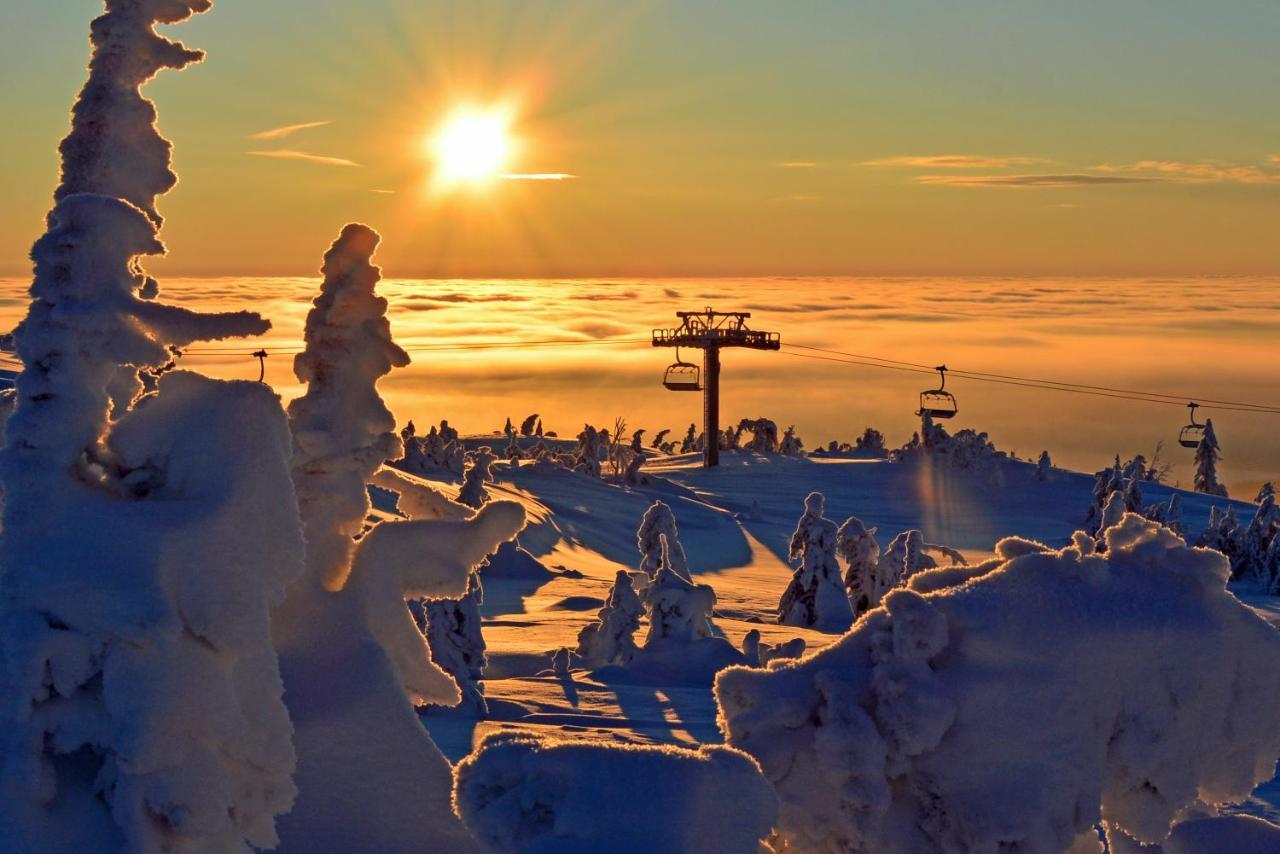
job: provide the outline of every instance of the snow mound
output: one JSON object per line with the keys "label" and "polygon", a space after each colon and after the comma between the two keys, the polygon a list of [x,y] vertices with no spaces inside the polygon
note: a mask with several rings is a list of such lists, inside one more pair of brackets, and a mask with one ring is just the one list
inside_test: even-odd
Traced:
{"label": "snow mound", "polygon": [[1096,554],[1085,535],[1058,552],[1020,540],[1005,563],[927,595],[896,589],[836,644],[800,662],[775,662],[770,670],[731,668],[718,676],[715,691],[727,742],[754,755],[780,794],[780,836],[804,850],[1065,850],[1077,843],[1099,851],[1090,831],[1101,820],[1146,843],[1161,842],[1180,811],[1198,798],[1212,804],[1245,797],[1256,783],[1270,778],[1280,747],[1273,711],[1280,702],[1280,635],[1226,591],[1227,562],[1218,552],[1191,548],[1167,529],[1131,513],[1105,533],[1106,555]]}
{"label": "snow mound", "polygon": [[569,854],[576,852],[758,852],[777,816],[777,800],[755,761],[741,751],[719,746],[705,746],[696,751],[654,746],[618,746],[541,740],[530,736],[497,734],[489,737],[456,768],[455,803],[466,826],[492,851]]}

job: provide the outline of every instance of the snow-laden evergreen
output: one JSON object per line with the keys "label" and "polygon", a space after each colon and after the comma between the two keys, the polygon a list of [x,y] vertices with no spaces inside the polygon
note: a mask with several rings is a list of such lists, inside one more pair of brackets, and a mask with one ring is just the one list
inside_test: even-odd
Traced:
{"label": "snow-laden evergreen", "polygon": [[779,449],[778,429],[776,423],[769,419],[763,418],[756,419],[742,419],[737,427],[739,435],[744,431],[751,431],[751,439],[741,446],[746,450],[765,453],[777,453]]}
{"label": "snow-laden evergreen", "polygon": [[1040,481],[1047,481],[1053,476],[1054,470],[1051,458],[1048,451],[1044,450],[1039,457],[1036,466],[1036,479]]}
{"label": "snow-laden evergreen", "polygon": [[111,0],[93,26],[89,76],[72,111],[70,134],[62,142],[62,174],[45,234],[33,247],[32,303],[14,338],[23,367],[0,461],[5,504],[0,552],[0,706],[1,846],[15,851],[234,850],[275,845],[275,820],[293,801],[294,752],[269,630],[269,611],[302,568],[302,538],[288,474],[289,433],[277,397],[260,384],[218,382],[170,368],[174,346],[264,332],[270,324],[253,313],[203,314],[158,302],[159,286],[143,269],[141,258],[163,254],[157,199],[174,185],[169,143],[157,133],[155,108],[139,91],[159,71],[200,61],[202,54],[156,33],[155,24],[177,24],[211,6],[206,0]]}
{"label": "snow-laden evergreen", "polygon": [[911,584],[937,591],[895,590],[836,644],[794,664],[783,661],[768,670],[733,668],[719,674],[715,690],[727,743],[754,755],[780,795],[779,842],[802,850],[887,852],[1001,850],[1099,852],[1095,826],[1103,821],[1146,843],[1160,842],[1186,807],[1239,800],[1273,774],[1280,747],[1273,710],[1280,705],[1280,635],[1225,590],[1228,562],[1216,552],[1188,547],[1173,532],[1131,513],[1105,532],[1106,555],[1095,554],[1091,537],[1081,531],[1062,551],[1015,539],[997,545],[997,559],[981,566],[920,573]]}
{"label": "snow-laden evergreen", "polygon": [[432,661],[430,649],[405,600],[463,596],[474,568],[523,525],[523,507],[512,502],[491,502],[468,519],[466,507],[447,513],[403,478],[402,511],[424,510],[426,517],[383,523],[363,532],[369,506],[366,482],[372,478],[397,486],[376,473],[383,460],[397,457],[400,450],[394,419],[376,392],[376,381],[408,357],[393,343],[385,317],[386,302],[374,293],[380,274],[370,261],[379,239],[370,228],[347,226],[325,257],[323,284],[307,322],[305,351],[295,360],[295,371],[308,390],[290,406],[295,442],[293,474],[307,537],[307,575],[292,585],[285,602],[273,615],[273,629],[298,749],[298,799],[292,811],[280,821],[283,843],[291,850],[394,849],[429,825],[436,843],[457,851],[474,850],[474,843],[453,814],[450,803],[450,768],[419,722],[413,703],[457,704],[462,698],[456,681]]}
{"label": "snow-laden evergreen", "polygon": [[1195,491],[1222,497],[1227,497],[1226,487],[1218,482],[1216,467],[1221,455],[1220,446],[1213,425],[1212,419],[1206,419],[1203,436],[1195,452],[1195,471],[1193,483]]}
{"label": "snow-laden evergreen", "polygon": [[813,492],[805,500],[804,511],[789,542],[789,558],[796,566],[788,586],[781,597],[778,608],[778,622],[787,625],[812,627],[822,631],[844,631],[852,623],[853,615],[836,558],[838,532],[835,523],[825,517],[825,497],[820,493]]}
{"label": "snow-laden evergreen", "polygon": [[855,617],[878,605],[884,594],[896,583],[897,573],[886,579],[880,571],[880,547],[875,538],[876,528],[867,528],[858,517],[849,517],[837,530],[836,555],[846,563],[844,583],[851,608]]}
{"label": "snow-laden evergreen", "polygon": [[1266,572],[1265,557],[1272,541],[1277,538],[1277,532],[1280,528],[1280,509],[1277,505],[1275,494],[1264,495],[1252,519],[1240,538],[1238,552],[1233,563],[1233,577],[1245,579],[1268,587],[1274,579]]}
{"label": "snow-laden evergreen", "polygon": [[456,682],[461,698],[456,706],[448,705],[443,708],[464,716],[481,719],[488,716],[488,707],[484,697],[482,679],[487,662],[485,641],[482,634],[480,607],[483,603],[483,590],[479,572],[472,572],[465,593],[458,599],[428,599],[423,602],[424,629],[431,652],[432,661]]}
{"label": "snow-laden evergreen", "polygon": [[630,572],[619,570],[604,606],[597,614],[596,620],[582,628],[578,636],[577,654],[590,669],[613,664],[628,664],[634,656],[637,649],[634,636],[640,625],[640,619],[644,612],[644,605],[635,590]]}
{"label": "snow-laden evergreen", "polygon": [[793,425],[787,427],[783,437],[779,445],[779,453],[785,456],[799,457],[803,455],[803,442],[796,434],[796,427]]}
{"label": "snow-laden evergreen", "polygon": [[459,492],[458,502],[477,510],[489,501],[490,497],[485,485],[493,481],[492,465],[498,460],[490,447],[484,446],[467,455],[467,464],[463,473],[463,484]]}
{"label": "snow-laden evergreen", "polygon": [[639,568],[653,579],[662,568],[667,568],[687,581],[691,580],[687,558],[679,537],[675,516],[669,505],[661,501],[655,501],[645,512],[636,535],[637,547],[641,556]]}
{"label": "snow-laden evergreen", "polygon": [[691,423],[681,443],[680,453],[689,453],[697,450],[697,446],[698,442],[696,425]]}

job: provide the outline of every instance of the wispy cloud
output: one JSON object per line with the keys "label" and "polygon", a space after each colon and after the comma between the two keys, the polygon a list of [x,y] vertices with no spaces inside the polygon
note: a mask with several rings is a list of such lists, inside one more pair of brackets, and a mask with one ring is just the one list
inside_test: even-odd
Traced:
{"label": "wispy cloud", "polygon": [[[1280,173],[1267,172],[1257,166],[1236,164],[1216,161],[1187,162],[1159,160],[1144,160],[1129,164],[1101,164],[1096,169],[1110,173],[1156,173],[1167,176],[1174,180],[1190,183],[1219,183],[1274,184],[1280,183]],[[1269,163],[1280,165],[1280,158],[1274,155],[1267,159]]]}
{"label": "wispy cloud", "polygon": [[1117,175],[1067,174],[1021,174],[1017,175],[920,175],[916,180],[922,184],[935,185],[1025,188],[1055,188],[1153,183],[1162,182],[1164,178]]}
{"label": "wispy cloud", "polygon": [[300,160],[321,165],[341,167],[357,167],[361,165],[349,159],[315,154],[296,150],[256,150],[245,152],[252,156],[271,158]]}
{"label": "wispy cloud", "polygon": [[503,180],[557,181],[575,179],[580,176],[567,173],[502,173],[497,176]]}
{"label": "wispy cloud", "polygon": [[871,166],[897,166],[931,168],[968,169],[996,169],[1050,162],[1045,159],[1021,156],[948,155],[931,155],[929,156],[900,156],[864,161],[862,165]]}
{"label": "wispy cloud", "polygon": [[328,120],[323,120],[282,126],[252,134],[249,138],[256,140],[276,140],[285,138],[301,131],[321,127],[332,123]]}
{"label": "wispy cloud", "polygon": [[812,161],[786,161],[777,164],[783,168],[794,169],[801,169],[816,168],[818,164]]}
{"label": "wispy cloud", "polygon": [[397,194],[397,190],[387,189],[382,189],[370,189],[371,193],[383,195],[393,195]]}

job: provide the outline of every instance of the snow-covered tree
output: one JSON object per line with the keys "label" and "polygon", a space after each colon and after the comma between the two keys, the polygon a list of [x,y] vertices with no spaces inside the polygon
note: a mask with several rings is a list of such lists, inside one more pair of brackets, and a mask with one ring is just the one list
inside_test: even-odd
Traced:
{"label": "snow-covered tree", "polygon": [[696,425],[691,422],[681,445],[681,453],[689,453],[697,450],[697,446],[698,442]]}
{"label": "snow-covered tree", "polygon": [[578,636],[577,654],[589,668],[597,668],[612,664],[627,664],[633,657],[637,649],[634,636],[640,625],[640,619],[644,612],[644,606],[633,585],[631,575],[625,570],[619,570],[604,606],[598,613],[595,621],[583,627]]}
{"label": "snow-covered tree", "polygon": [[647,476],[641,472],[641,468],[645,462],[646,458],[643,452],[630,451],[630,455],[623,472],[623,481],[628,484],[634,486],[645,485],[649,480]]}
{"label": "snow-covered tree", "polygon": [[439,429],[439,433],[442,444],[447,445],[459,442],[459,435],[457,430],[450,426],[447,419],[442,419]]}
{"label": "snow-covered tree", "polygon": [[1048,481],[1052,475],[1054,470],[1052,462],[1048,451],[1044,450],[1039,457],[1036,468],[1036,479],[1040,481]]}
{"label": "snow-covered tree", "polygon": [[601,477],[602,471],[600,463],[604,445],[602,433],[588,423],[577,437],[578,443],[573,466],[575,470],[592,477]]}
{"label": "snow-covered tree", "polygon": [[524,453],[520,447],[515,434],[512,434],[504,453],[507,460],[517,465],[519,460],[524,459]]}
{"label": "snow-covered tree", "polygon": [[705,584],[696,584],[667,566],[663,566],[641,594],[650,623],[644,644],[647,649],[657,641],[671,641],[682,643],[712,636],[712,618],[716,597],[713,587]]}
{"label": "snow-covered tree", "polygon": [[1254,503],[1261,504],[1269,496],[1274,499],[1276,492],[1273,482],[1265,482],[1260,488],[1254,500]]}
{"label": "snow-covered tree", "polygon": [[299,380],[308,386],[308,393],[288,405],[294,438],[293,471],[307,543],[308,573],[333,591],[342,588],[370,506],[364,485],[385,460],[402,456],[401,440],[395,431],[395,419],[376,392],[375,379],[409,363],[409,356],[393,342],[385,315],[388,303],[374,292],[381,272],[369,262],[381,238],[365,225],[347,225],[324,257],[322,289],[306,321],[306,349],[295,357],[294,370]]}
{"label": "snow-covered tree", "polygon": [[736,450],[740,448],[741,431],[731,426],[724,429],[720,447],[723,450]]}
{"label": "snow-covered tree", "polygon": [[1124,491],[1116,490],[1109,495],[1100,517],[1096,539],[1100,550],[1102,550],[1106,530],[1112,527],[1120,522],[1127,511]]}
{"label": "snow-covered tree", "polygon": [[630,449],[637,454],[642,454],[644,449],[643,442],[643,436],[645,432],[644,428],[639,428],[633,433],[630,445]]}
{"label": "snow-covered tree", "polygon": [[478,572],[472,572],[465,592],[460,599],[428,599],[423,601],[424,628],[433,662],[454,679],[461,694],[461,700],[456,706],[432,707],[436,712],[447,711],[468,717],[485,718],[489,714],[481,680],[487,663],[486,644],[482,636],[480,607],[483,603],[483,589]]}
{"label": "snow-covered tree", "polygon": [[880,548],[875,538],[876,528],[867,529],[860,519],[850,516],[837,531],[836,553],[846,564],[844,583],[849,601],[855,617],[876,606],[890,585],[880,576],[879,567]]}
{"label": "snow-covered tree", "polygon": [[203,314],[157,301],[159,284],[143,270],[142,257],[163,254],[157,199],[174,186],[169,143],[156,131],[156,110],[139,88],[164,68],[179,69],[203,57],[155,31],[210,8],[209,0],[111,1],[92,27],[90,73],[72,111],[70,134],[62,141],[62,175],[45,233],[33,247],[34,277],[27,314],[13,336],[23,367],[0,461],[5,500],[0,555],[0,766],[5,785],[0,804],[1,847],[16,851],[95,850],[243,850],[276,846],[275,818],[291,807],[295,757],[270,634],[269,611],[303,568],[301,531],[288,473],[289,434],[277,397],[263,384],[216,382],[188,372],[166,371],[142,406],[140,373],[167,369],[175,346],[265,332],[269,324],[255,313]]}
{"label": "snow-covered tree", "polygon": [[885,439],[882,433],[878,430],[868,426],[864,431],[862,435],[855,439],[854,450],[861,452],[876,453],[881,454],[885,452],[886,448]]}
{"label": "snow-covered tree", "polygon": [[464,482],[459,492],[458,501],[463,504],[474,509],[478,509],[488,502],[490,496],[485,487],[486,483],[493,481],[492,466],[498,459],[489,447],[483,446],[467,456],[469,465],[464,470]]}
{"label": "snow-covered tree", "polygon": [[792,425],[787,427],[779,446],[779,452],[786,456],[803,456],[803,441],[795,434],[795,426]]}
{"label": "snow-covered tree", "polygon": [[528,437],[534,435],[535,427],[541,423],[539,417],[536,413],[530,415],[523,420],[520,427],[519,432],[521,436]]}
{"label": "snow-covered tree", "polygon": [[1226,498],[1227,490],[1217,479],[1216,467],[1221,455],[1220,448],[1213,426],[1212,419],[1206,419],[1203,436],[1195,451],[1195,462],[1196,468],[1193,482],[1195,491]]}
{"label": "snow-covered tree", "polygon": [[1265,571],[1266,553],[1271,543],[1277,536],[1277,531],[1280,527],[1280,512],[1274,495],[1264,495],[1253,518],[1241,538],[1239,553],[1233,562],[1233,577],[1243,578],[1266,584],[1270,580]]}
{"label": "snow-covered tree", "polygon": [[780,601],[778,622],[787,625],[807,626],[826,631],[844,631],[852,623],[853,615],[841,578],[835,552],[838,532],[834,522],[824,517],[825,497],[815,491],[806,497],[804,511],[789,542],[789,558],[796,566],[789,584]]}
{"label": "snow-covered tree", "polygon": [[637,547],[641,555],[640,569],[653,579],[660,569],[667,568],[684,579],[691,580],[687,559],[679,537],[675,516],[669,505],[656,500],[645,512],[637,532]]}
{"label": "snow-covered tree", "polygon": [[1243,552],[1243,535],[1233,506],[1229,505],[1224,513],[1217,507],[1212,507],[1208,524],[1196,541],[1196,546],[1214,549],[1225,554],[1231,563],[1234,578],[1239,555]]}
{"label": "snow-covered tree", "polygon": [[749,430],[752,434],[752,438],[743,446],[745,450],[766,453],[777,453],[779,445],[777,424],[769,419],[760,418],[755,420],[747,419],[742,419],[737,427],[739,431]]}
{"label": "snow-covered tree", "polygon": [[[397,484],[408,521],[384,522],[364,530],[370,507],[366,485],[386,458],[395,457],[399,441],[393,417],[377,394],[376,381],[408,358],[391,339],[384,300],[374,293],[381,272],[370,263],[379,237],[365,226],[347,226],[325,257],[322,288],[307,319],[305,351],[295,359],[295,372],[308,390],[289,407],[294,435],[293,479],[307,536],[308,575],[291,586],[285,603],[273,613],[272,632],[279,651],[286,699],[295,718],[299,795],[293,810],[280,823],[285,848],[311,850],[319,843],[339,847],[394,847],[427,822],[445,845],[470,849],[471,843],[450,809],[450,767],[418,721],[413,703],[456,704],[463,698],[457,682],[432,660],[431,651],[406,600],[463,596],[473,571],[498,544],[513,537],[523,524],[523,507],[513,502],[490,502],[476,514],[462,505],[406,499],[413,490],[407,477]],[[368,782],[351,788],[351,778]]]}
{"label": "snow-covered tree", "polygon": [[[538,419],[535,426],[535,435],[541,438],[544,436],[543,423],[540,417]],[[553,436],[556,434],[552,433],[551,435]]]}
{"label": "snow-covered tree", "polygon": [[897,535],[882,553],[878,565],[878,585],[883,591],[904,585],[914,574],[937,567],[936,561],[926,552],[932,548],[939,548],[924,541],[922,533],[917,530],[908,530]]}
{"label": "snow-covered tree", "polygon": [[662,447],[668,434],[671,432],[669,428],[665,428],[656,433],[651,443],[651,447],[658,449]]}

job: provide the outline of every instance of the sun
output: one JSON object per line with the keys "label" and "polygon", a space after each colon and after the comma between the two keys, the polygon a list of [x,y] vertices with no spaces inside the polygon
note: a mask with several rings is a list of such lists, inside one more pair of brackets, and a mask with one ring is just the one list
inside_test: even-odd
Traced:
{"label": "sun", "polygon": [[428,139],[428,154],[435,162],[437,180],[444,185],[483,184],[499,176],[511,160],[517,144],[512,131],[513,116],[510,110],[502,107],[463,107],[454,111]]}

